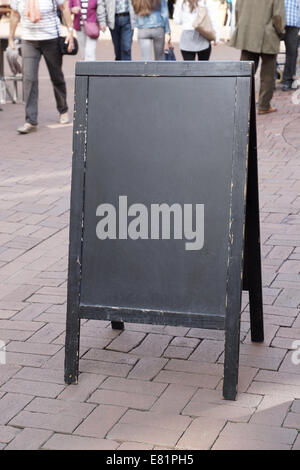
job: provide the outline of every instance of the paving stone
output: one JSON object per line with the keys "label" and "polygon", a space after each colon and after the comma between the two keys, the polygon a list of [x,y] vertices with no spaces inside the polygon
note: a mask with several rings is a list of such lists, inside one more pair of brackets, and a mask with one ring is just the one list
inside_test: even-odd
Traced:
{"label": "paving stone", "polygon": [[170,346],[182,347],[186,348],[193,349],[197,347],[200,341],[200,340],[196,338],[182,337],[176,337],[171,341]]}
{"label": "paving stone", "polygon": [[125,424],[134,424],[138,426],[142,425],[152,427],[156,427],[160,429],[166,429],[172,431],[179,431],[183,432],[188,427],[192,420],[188,417],[175,413],[152,411],[147,411],[147,412],[132,410],[128,410],[123,416],[120,420],[120,423]]}
{"label": "paving stone", "polygon": [[[158,417],[162,414],[151,413],[145,414],[146,413],[138,414],[131,411],[122,418],[120,423],[116,424],[108,434],[108,438],[112,439],[145,443],[163,446],[175,446],[182,433],[188,425],[190,420],[183,421],[186,417],[179,416],[175,417],[176,421],[176,428],[171,424],[175,418],[171,418],[171,422],[166,416],[158,421]],[[181,426],[178,425],[178,420],[181,420]]]}
{"label": "paving stone", "polygon": [[33,367],[38,367],[38,368],[44,365],[47,361],[49,359],[48,356],[37,354],[20,353],[12,352],[6,352],[6,363],[9,364],[24,366]]}
{"label": "paving stone", "polygon": [[82,372],[93,373],[101,375],[113,376],[126,377],[132,368],[133,367],[125,364],[112,363],[99,361],[85,360],[81,359],[79,363],[79,370]]}
{"label": "paving stone", "polygon": [[279,384],[293,385],[297,386],[300,385],[300,379],[299,375],[291,373],[285,372],[276,372],[272,371],[260,370],[256,376],[255,379],[256,381],[267,382],[271,382]]}
{"label": "paving stone", "polygon": [[280,328],[277,333],[276,336],[278,337],[289,338],[297,340],[300,338],[300,328]]}
{"label": "paving stone", "polygon": [[53,450],[113,450],[117,448],[119,444],[115,441],[104,439],[98,439],[86,437],[72,435],[60,434],[54,434],[46,443],[43,447],[44,449]]}
{"label": "paving stone", "polygon": [[138,360],[138,358],[124,353],[112,351],[97,349],[91,349],[84,355],[84,359],[91,360],[96,360],[122,364],[134,365]]}
{"label": "paving stone", "polygon": [[59,399],[53,399],[37,397],[33,400],[26,406],[25,411],[37,413],[44,413],[54,415],[60,415],[78,417],[84,419],[92,412],[96,405],[86,403],[82,403],[71,401],[67,401]]}
{"label": "paving stone", "polygon": [[15,437],[19,432],[19,430],[10,426],[4,426],[0,425],[0,442],[2,443],[6,443],[6,444],[13,440]]}
{"label": "paving stone", "polygon": [[292,445],[298,433],[294,430],[286,429],[279,426],[270,426],[258,424],[234,423],[227,423],[220,436],[224,438],[227,437],[239,439],[241,437],[243,439],[256,440],[273,444],[281,444]]}
{"label": "paving stone", "polygon": [[81,335],[84,336],[90,336],[100,338],[102,339],[105,338],[112,340],[120,334],[120,330],[115,330],[111,328],[103,328],[105,327],[99,328],[94,326],[90,326],[89,322],[88,324],[82,326],[81,329]]}
{"label": "paving stone", "polygon": [[141,344],[136,348],[131,351],[132,354],[139,356],[143,356],[160,357],[164,352],[168,345],[172,339],[172,337],[167,335],[152,334],[148,334]]}
{"label": "paving stone", "polygon": [[43,355],[50,356],[57,353],[61,348],[61,346],[52,344],[44,344],[32,343],[17,341],[11,341],[7,346],[6,350],[9,352],[27,353],[32,354]]}
{"label": "paving stone", "polygon": [[33,335],[29,340],[30,342],[41,343],[50,343],[61,334],[61,332],[65,329],[65,325],[57,324],[52,323],[54,324],[49,324],[45,325],[42,329]]}
{"label": "paving stone", "polygon": [[291,406],[291,411],[296,413],[300,413],[300,400],[295,400],[293,403],[292,408]]}
{"label": "paving stone", "polygon": [[33,335],[32,331],[23,331],[17,330],[11,329],[13,330],[7,329],[1,331],[1,340],[10,340],[21,341],[25,341]]}
{"label": "paving stone", "polygon": [[251,418],[250,421],[251,424],[259,424],[277,426],[282,426],[284,420],[293,401],[289,399],[284,395],[269,395],[264,397]]}
{"label": "paving stone", "polygon": [[164,370],[159,373],[155,379],[155,381],[167,383],[171,383],[180,385],[184,385],[184,384],[196,387],[207,388],[214,389],[218,384],[220,380],[219,376],[208,375],[204,375],[182,372],[168,371]]}
{"label": "paving stone", "polygon": [[148,450],[152,450],[153,448],[153,446],[152,445],[134,442],[123,442],[118,448],[119,451],[131,451]]}
{"label": "paving stone", "polygon": [[297,343],[297,350],[289,351],[286,355],[280,366],[279,371],[282,372],[287,372],[300,375],[300,366],[299,362],[300,358],[300,353],[299,344],[300,346],[300,340],[297,340],[299,343]]}
{"label": "paving stone", "polygon": [[105,376],[86,373],[81,373],[79,376],[78,383],[73,385],[68,385],[57,398],[64,400],[68,400],[72,402],[83,402],[87,400],[90,396],[99,386],[105,379]]}
{"label": "paving stone", "polygon": [[10,444],[6,446],[6,450],[38,450],[51,436],[53,434],[52,431],[47,431],[39,429],[32,429],[28,428],[22,430]]}
{"label": "paving stone", "polygon": [[276,348],[279,348],[287,350],[292,350],[293,348],[293,344],[294,340],[289,338],[275,337],[272,341],[271,345]]}
{"label": "paving stone", "polygon": [[226,421],[221,419],[213,418],[200,417],[193,420],[191,424],[178,442],[176,448],[183,450],[187,449],[190,450],[206,450],[210,449],[216,440],[225,425]]}
{"label": "paving stone", "polygon": [[30,367],[23,367],[21,370],[17,371],[14,378],[19,379],[38,381],[52,383],[60,384],[64,384],[64,375],[63,370],[57,370],[45,369]]}
{"label": "paving stone", "polygon": [[276,300],[274,305],[278,307],[278,306],[289,307],[293,307],[295,308],[299,306],[300,302],[300,294],[299,289],[284,289],[279,295]]}
{"label": "paving stone", "polygon": [[0,319],[9,319],[15,315],[16,315],[17,312],[13,310],[0,310]]}
{"label": "paving stone", "polygon": [[216,416],[220,419],[228,419],[236,421],[245,422],[249,421],[257,406],[261,402],[261,397],[257,395],[253,395],[242,393],[238,395],[238,401],[227,401],[223,400],[221,391],[211,390],[206,390],[198,390],[182,412],[183,415],[211,417],[212,419]]}
{"label": "paving stone", "polygon": [[37,396],[46,397],[53,397],[51,398],[57,397],[60,392],[64,389],[64,385],[55,384],[51,383],[41,382],[28,381],[20,379],[12,378],[1,387],[1,390],[4,391],[16,393],[20,393]]}
{"label": "paving stone", "polygon": [[249,388],[248,391],[250,393],[265,395],[271,395],[284,394],[290,397],[295,398],[300,398],[300,386],[282,384],[280,383],[262,382],[254,381]]}
{"label": "paving stone", "polygon": [[23,428],[35,428],[39,429],[50,430],[63,433],[72,433],[82,420],[82,417],[67,416],[62,414],[58,415],[45,413],[22,411],[14,418],[10,422],[11,425]]}
{"label": "paving stone", "polygon": [[0,364],[0,386],[13,376],[21,369],[19,366],[15,366],[6,364]]}
{"label": "paving stone", "polygon": [[22,394],[11,393],[7,393],[0,399],[0,424],[3,425],[7,424],[10,420],[20,412],[33,398],[33,396],[26,395]]}
{"label": "paving stone", "polygon": [[274,450],[275,451],[284,450],[288,451],[291,450],[291,445],[274,443],[270,442],[266,442],[259,440],[244,438],[240,435],[238,438],[229,436],[225,437],[220,436],[218,439],[214,445],[213,444],[212,450],[238,450],[245,451],[249,450],[253,451],[257,450],[258,452],[263,450],[268,451]]}
{"label": "paving stone", "polygon": [[284,420],[283,426],[287,428],[294,428],[298,430],[300,429],[300,413],[289,412],[286,417],[285,422]]}
{"label": "paving stone", "polygon": [[293,450],[300,450],[300,433],[299,433],[297,438],[293,446]]}
{"label": "paving stone", "polygon": [[217,376],[221,378],[223,374],[223,366],[219,364],[203,363],[203,362],[191,360],[187,361],[182,360],[172,359],[165,366],[165,370],[171,370],[175,371],[208,375],[213,375]]}
{"label": "paving stone", "polygon": [[116,351],[124,352],[128,352],[130,351],[139,345],[145,337],[145,335],[146,334],[133,331],[127,331],[125,330],[116,338],[109,344],[108,349]]}
{"label": "paving stone", "polygon": [[156,400],[156,395],[147,395],[136,393],[124,392],[108,390],[97,390],[91,396],[88,401],[92,403],[104,404],[113,405],[117,405],[125,407],[129,407],[135,409],[148,410],[153,404]]}
{"label": "paving stone", "polygon": [[127,408],[119,406],[105,405],[98,405],[95,409],[79,426],[73,433],[83,436],[87,436],[100,438],[104,438],[110,430],[120,419],[125,412],[126,412]]}
{"label": "paving stone", "polygon": [[219,357],[222,353],[224,349],[224,342],[222,341],[208,340],[204,339],[196,349],[192,355],[190,357],[191,360],[196,360],[206,362],[212,362],[212,363],[216,362]]}
{"label": "paving stone", "polygon": [[187,359],[193,352],[193,349],[191,348],[182,347],[172,346],[168,346],[164,353],[164,357],[171,358]]}
{"label": "paving stone", "polygon": [[189,332],[189,328],[185,327],[176,326],[166,325],[163,330],[164,334],[171,336],[179,337],[183,337]]}
{"label": "paving stone", "polygon": [[179,414],[190,400],[195,393],[197,388],[184,385],[175,384],[177,385],[170,384],[165,390],[160,397],[154,404],[151,409],[151,411],[165,413]]}
{"label": "paving stone", "polygon": [[148,395],[154,395],[158,397],[162,394],[165,389],[166,389],[167,385],[157,383],[131,379],[127,379],[115,377],[109,377],[101,384],[100,388],[103,389],[119,391],[133,393],[138,393]]}
{"label": "paving stone", "polygon": [[146,380],[152,380],[168,362],[168,360],[164,358],[146,357],[142,357],[138,362],[131,371],[127,377],[131,379]]}

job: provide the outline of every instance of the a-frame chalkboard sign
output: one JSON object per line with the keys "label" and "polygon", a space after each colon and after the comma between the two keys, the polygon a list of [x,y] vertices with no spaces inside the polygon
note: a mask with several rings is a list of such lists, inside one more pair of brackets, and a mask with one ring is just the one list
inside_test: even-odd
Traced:
{"label": "a-frame chalkboard sign", "polygon": [[80,319],[111,320],[113,328],[123,328],[125,322],[145,323],[218,329],[225,329],[224,399],[236,399],[238,377],[241,299],[242,289],[249,291],[252,341],[263,342],[263,325],[257,162],[255,106],[253,64],[248,62],[93,62],[77,64],[75,88],[75,116],[73,136],[73,156],[65,372],[65,383],[76,383],[78,379]]}

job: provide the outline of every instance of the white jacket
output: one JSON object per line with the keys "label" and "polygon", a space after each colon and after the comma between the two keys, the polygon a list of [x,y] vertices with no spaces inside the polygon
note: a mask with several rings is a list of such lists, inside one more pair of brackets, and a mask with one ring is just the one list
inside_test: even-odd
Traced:
{"label": "white jacket", "polygon": [[[194,29],[193,25],[196,19],[197,15],[197,8],[191,13],[188,1],[183,4],[183,0],[177,0],[175,5],[173,17],[174,23],[182,25],[182,30],[192,30]],[[198,5],[202,6],[206,4],[209,16],[210,16],[213,28],[216,34],[216,40],[218,40],[220,36],[218,30],[216,18],[217,16],[217,12],[215,6],[215,2],[212,0],[199,0]]]}

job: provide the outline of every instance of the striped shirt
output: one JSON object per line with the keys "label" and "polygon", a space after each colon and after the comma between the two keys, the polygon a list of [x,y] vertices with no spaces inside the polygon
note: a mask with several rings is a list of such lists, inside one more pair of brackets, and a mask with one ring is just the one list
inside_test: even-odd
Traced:
{"label": "striped shirt", "polygon": [[11,0],[10,7],[14,10],[18,11],[21,17],[21,37],[25,40],[45,40],[54,39],[60,35],[60,23],[57,14],[57,6],[62,5],[65,0],[38,0],[38,5],[42,16],[40,20],[35,23],[25,16],[26,6],[26,0]]}
{"label": "striped shirt", "polygon": [[88,0],[81,0],[81,13],[80,22],[81,26],[83,25],[86,20],[87,16]]}
{"label": "striped shirt", "polygon": [[300,27],[300,1],[298,0],[285,0],[286,17],[287,21],[286,22],[287,26],[289,26]]}
{"label": "striped shirt", "polygon": [[116,13],[124,13],[129,12],[129,4],[128,0],[116,0]]}

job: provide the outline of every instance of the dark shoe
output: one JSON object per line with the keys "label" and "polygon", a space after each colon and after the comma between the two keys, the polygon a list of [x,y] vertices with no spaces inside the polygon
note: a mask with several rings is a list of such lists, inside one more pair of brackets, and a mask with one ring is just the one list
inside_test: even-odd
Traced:
{"label": "dark shoe", "polygon": [[270,107],[270,108],[266,110],[262,109],[259,109],[258,112],[259,115],[267,114],[277,112],[277,108],[274,108]]}
{"label": "dark shoe", "polygon": [[18,133],[21,134],[27,134],[33,132],[37,130],[37,125],[32,125],[31,123],[25,122],[25,124],[17,129]]}
{"label": "dark shoe", "polygon": [[285,84],[283,84],[282,87],[282,91],[286,92],[291,90],[292,89],[291,85]]}

